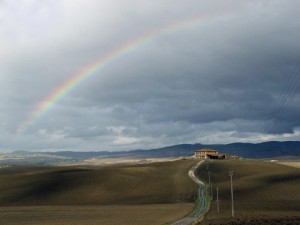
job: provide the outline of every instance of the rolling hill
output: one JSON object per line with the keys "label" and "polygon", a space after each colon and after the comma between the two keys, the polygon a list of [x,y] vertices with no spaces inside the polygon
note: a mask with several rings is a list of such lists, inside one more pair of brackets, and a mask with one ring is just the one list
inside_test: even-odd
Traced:
{"label": "rolling hill", "polygon": [[[300,181],[300,169],[274,163],[254,160],[237,160],[235,161],[212,161],[207,164],[203,164],[197,171],[197,176],[208,184],[208,171],[210,171],[210,180],[212,184],[212,189],[214,193],[209,212],[206,216],[204,221],[199,224],[208,225],[229,225],[238,224],[243,225],[270,224],[274,225],[299,224],[300,218],[300,197],[299,193]],[[233,182],[235,218],[231,218],[231,196],[230,179],[228,173],[231,169],[233,172]],[[216,191],[216,187],[218,187],[219,205],[219,213],[217,212]]]}

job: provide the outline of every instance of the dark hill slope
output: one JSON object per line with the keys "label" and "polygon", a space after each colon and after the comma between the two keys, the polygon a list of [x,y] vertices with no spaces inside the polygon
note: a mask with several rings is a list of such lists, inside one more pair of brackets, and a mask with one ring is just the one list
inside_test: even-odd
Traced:
{"label": "dark hill slope", "polygon": [[171,162],[154,163],[139,165],[125,165],[106,167],[86,167],[80,166],[58,167],[17,167],[5,168],[0,170],[0,206],[33,205],[108,205],[112,204],[125,205],[134,204],[138,205],[149,204],[163,204],[183,202],[193,202],[194,196],[195,185],[191,179],[187,176],[187,171],[197,161],[193,160],[179,160]]}

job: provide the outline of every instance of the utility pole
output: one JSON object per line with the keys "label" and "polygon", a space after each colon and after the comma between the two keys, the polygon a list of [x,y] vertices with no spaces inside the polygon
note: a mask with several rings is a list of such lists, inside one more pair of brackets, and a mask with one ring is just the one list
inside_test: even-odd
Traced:
{"label": "utility pole", "polygon": [[216,188],[217,200],[217,212],[219,213],[220,212],[219,207],[219,195],[218,191],[219,187]]}
{"label": "utility pole", "polygon": [[234,208],[233,193],[233,182],[232,181],[233,171],[229,171],[229,175],[231,179],[231,198],[232,212],[232,217],[234,217]]}
{"label": "utility pole", "polygon": [[210,187],[211,193],[211,197],[213,201],[213,183],[211,181],[211,189]]}
{"label": "utility pole", "polygon": [[210,171],[208,171],[208,183],[209,187],[208,185],[210,195],[211,197],[211,188],[210,190],[211,186],[210,175]]}

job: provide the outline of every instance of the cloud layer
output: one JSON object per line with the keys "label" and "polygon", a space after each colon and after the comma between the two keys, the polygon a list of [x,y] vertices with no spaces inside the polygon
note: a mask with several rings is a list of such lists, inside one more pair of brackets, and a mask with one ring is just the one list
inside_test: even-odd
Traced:
{"label": "cloud layer", "polygon": [[[124,150],[140,148],[144,149],[182,143],[204,143],[257,142],[271,140],[299,140],[300,134],[299,104],[300,98],[299,80],[300,20],[298,11],[300,4],[297,0],[277,1],[250,1],[246,3],[237,0],[215,1],[146,1],[136,0],[116,1],[109,0],[85,2],[60,0],[44,1],[24,0],[22,1],[0,1],[0,147],[1,151],[24,150]],[[57,103],[43,116],[35,120],[21,133],[16,133],[17,127],[60,86],[84,69],[89,67],[102,57],[131,43],[154,33],[158,34],[152,39],[124,54],[117,60],[106,66],[94,76],[83,82]]]}

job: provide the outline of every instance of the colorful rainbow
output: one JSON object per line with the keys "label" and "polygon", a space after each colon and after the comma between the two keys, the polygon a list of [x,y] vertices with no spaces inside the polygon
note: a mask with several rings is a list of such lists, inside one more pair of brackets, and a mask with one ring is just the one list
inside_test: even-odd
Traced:
{"label": "colorful rainbow", "polygon": [[190,18],[159,29],[142,36],[134,40],[129,42],[106,55],[96,60],[96,62],[89,65],[64,83],[38,105],[26,118],[26,119],[21,122],[16,131],[16,135],[22,133],[32,125],[36,121],[48,112],[63,98],[82,83],[87,80],[94,76],[98,75],[101,70],[111,64],[128,54],[143,46],[152,41],[165,35],[170,34],[188,26],[192,26],[204,21],[204,20],[218,18],[228,15],[227,13],[213,15],[199,16]]}

